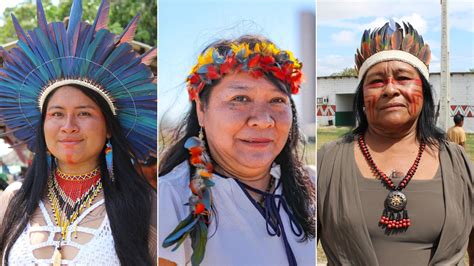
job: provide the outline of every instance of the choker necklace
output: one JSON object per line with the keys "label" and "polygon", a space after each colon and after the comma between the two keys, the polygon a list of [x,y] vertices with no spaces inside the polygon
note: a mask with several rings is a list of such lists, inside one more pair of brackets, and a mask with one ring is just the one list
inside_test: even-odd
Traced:
{"label": "choker necklace", "polygon": [[82,211],[88,208],[103,186],[100,179],[100,170],[98,166],[97,168],[88,173],[80,175],[69,175],[57,169],[53,172],[48,182],[48,197],[52,207],[56,224],[61,228],[61,240],[66,240],[68,228],[79,216]]}
{"label": "choker necklace", "polygon": [[417,156],[414,162],[403,179],[402,179],[398,185],[395,185],[392,180],[395,174],[393,171],[390,178],[378,168],[371,156],[364,139],[364,135],[363,134],[358,137],[358,143],[361,151],[371,169],[382,182],[390,191],[385,201],[385,207],[379,223],[379,225],[389,231],[400,229],[406,230],[411,225],[407,210],[405,208],[407,204],[407,197],[402,191],[408,184],[411,179],[414,175],[417,169],[426,144],[422,142],[420,144]]}

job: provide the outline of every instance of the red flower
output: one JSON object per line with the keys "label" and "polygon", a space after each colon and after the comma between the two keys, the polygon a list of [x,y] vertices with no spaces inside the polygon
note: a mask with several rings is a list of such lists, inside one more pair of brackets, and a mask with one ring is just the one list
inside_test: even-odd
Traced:
{"label": "red flower", "polygon": [[221,75],[226,74],[228,74],[232,69],[237,62],[236,61],[234,57],[235,56],[227,56],[225,61],[220,67],[220,73]]}
{"label": "red flower", "polygon": [[192,84],[196,84],[200,82],[201,80],[200,76],[198,75],[200,74],[195,73],[188,78],[190,83]]}
{"label": "red flower", "polygon": [[216,69],[217,68],[213,65],[209,65],[207,68],[208,72],[207,73],[207,77],[212,80],[214,80],[220,78],[220,76]]}
{"label": "red flower", "polygon": [[248,68],[250,69],[254,67],[259,63],[260,59],[260,54],[256,54],[255,56],[249,59],[248,64]]}
{"label": "red flower", "polygon": [[192,101],[196,99],[198,95],[197,96],[197,91],[191,87],[188,88],[188,92],[189,96],[191,102]]}
{"label": "red flower", "polygon": [[255,78],[259,78],[263,76],[265,74],[260,70],[250,70],[248,73],[253,77]]}

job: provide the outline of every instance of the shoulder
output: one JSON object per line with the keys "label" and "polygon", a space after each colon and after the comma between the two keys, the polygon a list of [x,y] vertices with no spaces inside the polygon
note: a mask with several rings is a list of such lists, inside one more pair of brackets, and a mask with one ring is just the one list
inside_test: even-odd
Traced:
{"label": "shoulder", "polygon": [[319,172],[319,169],[322,165],[323,161],[328,161],[329,157],[329,160],[333,160],[336,155],[341,149],[349,147],[353,143],[347,141],[343,139],[340,139],[326,143],[320,147],[317,152],[318,170]]}
{"label": "shoulder", "polygon": [[159,186],[161,192],[161,187],[170,187],[168,186],[179,188],[185,187],[186,189],[189,183],[190,171],[189,164],[185,161],[184,161],[178,165],[171,171],[165,175],[159,177],[158,180]]}
{"label": "shoulder", "polygon": [[22,183],[20,182],[15,182],[11,184],[0,194],[0,224],[2,224],[3,218],[8,206],[10,201],[13,197],[18,191],[21,187]]}
{"label": "shoulder", "polygon": [[17,181],[18,182],[14,182],[7,187],[2,193],[0,196],[0,200],[3,204],[7,199],[7,202],[16,194],[21,187],[22,185],[22,183]]}
{"label": "shoulder", "polygon": [[169,208],[171,207],[179,209],[183,209],[182,203],[186,202],[191,193],[189,188],[190,172],[188,162],[184,161],[178,165],[171,171],[165,175],[158,177],[159,204],[160,211],[164,207]]}

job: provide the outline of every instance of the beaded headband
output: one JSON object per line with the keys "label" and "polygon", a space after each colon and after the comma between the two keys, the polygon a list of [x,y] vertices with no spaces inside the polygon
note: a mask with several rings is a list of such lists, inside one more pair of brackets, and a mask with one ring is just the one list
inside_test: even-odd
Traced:
{"label": "beaded headband", "polygon": [[418,69],[423,76],[428,80],[429,78],[429,65],[431,57],[431,52],[428,44],[424,44],[422,36],[414,29],[410,23],[403,22],[403,28],[391,19],[382,28],[373,30],[365,30],[362,37],[360,51],[358,48],[355,56],[355,60],[359,81],[361,81],[367,71],[374,65],[381,62],[395,60],[407,63]]}
{"label": "beaded headband", "polygon": [[226,74],[245,71],[255,78],[259,78],[266,74],[270,74],[277,79],[288,85],[292,94],[297,94],[300,88],[303,76],[302,71],[302,63],[299,62],[290,51],[284,51],[277,48],[274,44],[267,41],[263,41],[252,45],[248,43],[231,44],[228,52],[223,54],[213,47],[206,49],[198,58],[198,63],[193,67],[191,72],[187,78],[187,88],[189,95],[191,101],[195,100],[206,85],[212,84],[212,82],[220,79]]}
{"label": "beaded headband", "polygon": [[12,13],[13,24],[19,40],[15,47],[8,51],[0,46],[0,55],[3,60],[3,66],[0,70],[0,121],[7,126],[7,134],[12,133],[21,143],[27,143],[30,150],[34,149],[37,127],[41,120],[41,112],[46,99],[55,89],[67,85],[79,85],[94,91],[104,98],[113,114],[118,119],[131,148],[139,161],[145,161],[151,156],[156,156],[156,107],[157,95],[156,80],[149,66],[156,56],[156,47],[141,55],[134,51],[129,42],[133,40],[139,17],[135,16],[119,36],[112,33],[107,29],[108,17],[110,6],[109,0],[102,0],[97,15],[92,25],[82,21],[82,0],[73,0],[68,24],[61,22],[47,23],[41,0],[36,0],[38,26],[26,34]]}

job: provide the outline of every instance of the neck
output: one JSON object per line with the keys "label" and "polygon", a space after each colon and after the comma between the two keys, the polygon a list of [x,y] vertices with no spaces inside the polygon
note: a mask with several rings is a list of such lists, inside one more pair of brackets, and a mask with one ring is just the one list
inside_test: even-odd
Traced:
{"label": "neck", "polygon": [[410,143],[416,142],[417,135],[416,134],[416,123],[408,128],[402,128],[402,127],[392,131],[386,129],[386,128],[374,126],[369,125],[369,126],[365,134],[365,138],[370,140],[374,142],[377,142],[389,144],[393,144],[403,142],[412,142]]}
{"label": "neck", "polygon": [[237,179],[241,182],[254,188],[263,191],[267,189],[270,178],[270,173],[269,169],[264,171],[250,171],[245,173],[240,171],[235,171],[235,169],[223,167],[216,165],[216,171],[230,177]]}
{"label": "neck", "polygon": [[88,173],[94,170],[98,166],[98,162],[77,164],[78,163],[74,163],[74,164],[58,161],[58,167],[63,173],[73,175],[80,175]]}

